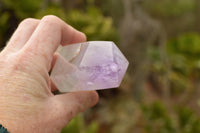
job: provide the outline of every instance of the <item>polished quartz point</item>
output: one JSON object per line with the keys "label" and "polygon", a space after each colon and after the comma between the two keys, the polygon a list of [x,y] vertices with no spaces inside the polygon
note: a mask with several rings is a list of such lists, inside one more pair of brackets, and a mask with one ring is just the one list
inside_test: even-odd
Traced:
{"label": "polished quartz point", "polygon": [[83,91],[94,90],[105,89],[119,87],[122,80],[127,69],[129,63],[125,57],[114,43],[109,41],[91,41],[89,42],[80,43],[76,44],[73,44],[65,46],[60,46],[57,51],[58,57],[53,68],[50,76],[54,84],[58,89],[61,92]]}

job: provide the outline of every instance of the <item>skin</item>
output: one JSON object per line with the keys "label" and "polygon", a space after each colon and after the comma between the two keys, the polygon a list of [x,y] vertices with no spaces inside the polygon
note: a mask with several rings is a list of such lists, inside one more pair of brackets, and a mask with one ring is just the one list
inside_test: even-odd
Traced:
{"label": "skin", "polygon": [[27,19],[21,22],[13,35],[7,45],[0,54],[0,123],[12,133],[59,133],[63,127],[65,127],[72,118],[80,112],[84,111],[87,108],[96,104],[98,100],[98,94],[94,91],[76,92],[57,95],[52,95],[52,90],[56,90],[58,88],[53,87],[48,73],[56,59],[55,52],[59,44],[64,45],[86,41],[86,38],[84,34],[76,30],[55,16],[44,16],[41,20],[33,19]]}

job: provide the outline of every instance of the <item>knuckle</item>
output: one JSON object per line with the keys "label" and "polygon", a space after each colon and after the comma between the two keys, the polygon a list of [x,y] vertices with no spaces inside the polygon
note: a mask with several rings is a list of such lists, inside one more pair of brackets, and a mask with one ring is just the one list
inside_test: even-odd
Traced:
{"label": "knuckle", "polygon": [[37,20],[35,19],[31,18],[27,18],[23,20],[19,25],[20,26],[29,25],[35,22]]}
{"label": "knuckle", "polygon": [[8,61],[13,63],[10,64],[13,70],[16,71],[21,71],[25,72],[34,71],[36,67],[36,62],[33,61],[33,57],[30,52],[28,53],[29,52],[24,53],[26,52],[18,52],[20,53],[16,53],[9,57],[10,61]]}
{"label": "knuckle", "polygon": [[[13,73],[11,74],[15,74],[16,72],[24,70],[26,65],[24,63],[24,55],[23,57],[18,55],[17,53],[10,55],[5,58],[4,61],[4,65],[6,65],[6,67],[4,66],[0,67],[2,69],[8,69],[6,70]],[[2,60],[1,58],[0,64],[2,64]]]}
{"label": "knuckle", "polygon": [[27,58],[29,57],[24,54],[20,53],[17,54],[19,55],[15,55],[17,56],[12,58],[16,60],[14,61],[13,66],[15,66],[17,68],[19,69],[17,70],[23,70],[23,68],[27,66],[26,62],[27,63],[29,62],[26,60],[30,60]]}
{"label": "knuckle", "polygon": [[49,23],[49,25],[56,24],[61,20],[56,16],[52,15],[46,15],[48,16],[44,16],[41,20],[42,22],[46,22],[44,23],[48,25]]}

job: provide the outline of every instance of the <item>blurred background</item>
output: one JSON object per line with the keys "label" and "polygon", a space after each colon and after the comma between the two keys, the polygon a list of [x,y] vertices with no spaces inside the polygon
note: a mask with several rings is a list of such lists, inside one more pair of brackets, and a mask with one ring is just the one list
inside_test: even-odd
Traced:
{"label": "blurred background", "polygon": [[0,46],[3,48],[18,25],[22,20],[28,17],[41,18],[45,15],[50,14],[56,15],[77,29],[85,33],[89,40],[105,40],[114,41],[124,53],[130,63],[129,68],[120,87],[112,89],[98,91],[100,98],[99,102],[94,108],[89,109],[72,120],[67,127],[63,129],[62,133],[200,133],[200,0],[0,0]]}

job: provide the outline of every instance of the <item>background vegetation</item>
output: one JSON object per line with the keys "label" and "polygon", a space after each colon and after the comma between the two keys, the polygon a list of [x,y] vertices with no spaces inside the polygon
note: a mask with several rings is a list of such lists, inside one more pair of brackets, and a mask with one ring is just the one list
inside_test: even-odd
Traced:
{"label": "background vegetation", "polygon": [[200,0],[103,0],[100,1],[96,0],[0,0],[0,46],[3,48],[18,25],[22,20],[28,17],[41,18],[45,15],[50,14],[56,15],[68,23],[86,34],[89,40],[110,40],[115,42],[124,53],[130,62],[129,69],[125,77],[123,82],[119,88],[98,91],[100,96],[100,100],[98,105],[73,119],[67,127],[63,129],[62,133],[157,133],[200,133],[200,50]]}

